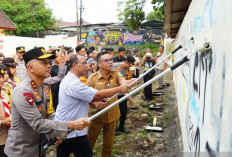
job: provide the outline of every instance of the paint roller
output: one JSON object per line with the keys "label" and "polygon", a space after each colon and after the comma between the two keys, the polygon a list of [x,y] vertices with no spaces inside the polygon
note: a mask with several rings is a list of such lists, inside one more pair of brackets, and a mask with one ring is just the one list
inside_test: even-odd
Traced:
{"label": "paint roller", "polygon": [[[146,125],[145,130],[150,131],[159,132],[163,132],[163,127],[159,126],[156,125],[157,119],[155,116],[153,120],[153,125],[151,126],[147,126]],[[211,49],[210,42],[205,42],[203,46],[199,47],[196,52],[192,54],[189,58],[193,55],[197,53],[197,52],[206,53],[211,52]],[[150,110],[151,105],[149,108]]]}
{"label": "paint roller", "polygon": [[[188,62],[192,55],[189,57],[185,56],[184,58],[170,67],[166,70],[161,73],[147,82],[142,85],[133,91],[124,96],[120,99],[116,101],[102,110],[97,113],[91,117],[89,117],[90,122],[91,121],[96,118],[98,117],[115,106],[116,105],[127,99],[131,96],[133,95],[142,89],[146,87],[152,83],[165,75],[170,72],[174,70],[183,64],[187,62]],[[206,42],[203,47],[199,48],[198,51],[203,52],[207,52],[211,50],[210,43],[208,42]],[[55,139],[51,141],[43,147],[43,154],[47,153],[46,152],[46,149],[50,146],[56,143],[57,140],[58,142],[58,139]],[[179,48],[174,50],[175,52],[171,54],[173,54],[179,49],[183,47],[181,45],[177,47]],[[156,130],[158,130],[162,131],[162,129],[161,127],[157,127]],[[72,132],[76,130],[69,130],[68,134]],[[195,51],[194,55],[196,53]],[[154,124],[154,119],[153,122]]]}
{"label": "paint roller", "polygon": [[[130,86],[136,82],[141,79],[146,75],[152,71],[154,69],[160,64],[167,59],[173,54],[174,54],[180,49],[183,47],[182,45],[186,44],[189,40],[192,41],[195,39],[192,37],[190,39],[186,41],[182,44],[180,45],[169,54],[159,61],[159,62],[149,69],[144,73],[134,80],[130,85]],[[107,102],[108,103],[120,94],[118,93],[117,93],[111,97]],[[90,114],[93,114],[97,112],[98,110],[97,108],[93,110],[93,112],[92,110]]]}
{"label": "paint roller", "polygon": [[[189,61],[192,56],[193,55],[197,52],[197,50],[195,53],[190,56],[186,56],[178,62],[173,65],[155,77],[145,83],[139,87],[129,93],[113,103],[97,113],[91,117],[89,117],[89,119],[90,121],[96,118],[112,108],[116,105],[127,99],[131,96],[133,95],[142,89],[146,87],[152,83],[165,75],[170,72],[174,70],[183,64]],[[198,49],[198,50],[202,52],[206,52],[210,51],[211,47],[209,42],[205,42],[203,47]]]}

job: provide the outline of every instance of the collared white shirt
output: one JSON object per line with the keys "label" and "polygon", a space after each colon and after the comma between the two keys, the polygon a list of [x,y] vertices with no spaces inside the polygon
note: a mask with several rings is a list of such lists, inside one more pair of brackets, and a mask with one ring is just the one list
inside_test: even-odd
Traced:
{"label": "collared white shirt", "polygon": [[[80,81],[80,80],[77,76],[70,72],[68,72],[68,73],[61,82],[60,86],[59,95],[59,102],[55,116],[55,120],[64,121],[73,121],[82,118],[88,117],[89,105],[89,104],[93,99],[97,92],[97,90],[91,87],[89,87]],[[87,135],[87,126],[86,128],[80,131],[75,131],[71,133],[66,137],[68,138],[73,138],[75,137]]]}

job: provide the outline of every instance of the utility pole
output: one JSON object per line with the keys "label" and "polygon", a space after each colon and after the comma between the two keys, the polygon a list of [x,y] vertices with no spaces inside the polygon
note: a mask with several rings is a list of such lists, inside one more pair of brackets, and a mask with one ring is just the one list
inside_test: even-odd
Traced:
{"label": "utility pole", "polygon": [[36,30],[36,34],[37,38],[39,38],[39,34],[36,20],[35,11],[35,7],[34,5],[33,10],[34,19]]}
{"label": "utility pole", "polygon": [[83,9],[82,0],[80,0],[80,41],[81,39],[81,32],[82,18],[82,13]]}
{"label": "utility pole", "polygon": [[76,10],[77,24],[77,29],[76,27],[77,31],[77,46],[79,41],[79,37],[78,24],[78,4],[77,0],[76,1]]}

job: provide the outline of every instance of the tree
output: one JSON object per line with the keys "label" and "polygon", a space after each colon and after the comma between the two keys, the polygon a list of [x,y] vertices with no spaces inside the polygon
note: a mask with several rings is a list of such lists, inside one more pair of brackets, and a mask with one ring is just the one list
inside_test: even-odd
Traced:
{"label": "tree", "polygon": [[118,7],[119,15],[118,13],[119,21],[125,24],[128,24],[128,29],[133,30],[138,30],[141,23],[145,18],[145,14],[143,10],[144,4],[145,4],[145,0],[128,0],[125,2],[118,2]]}
{"label": "tree", "polygon": [[146,18],[147,20],[156,19],[164,20],[165,16],[164,15],[164,0],[152,0],[152,2],[150,2],[154,5],[153,7],[154,11],[150,12]]}
{"label": "tree", "polygon": [[55,19],[52,15],[52,10],[47,8],[46,7],[44,0],[1,0],[0,7],[5,13],[14,23],[17,26],[16,35],[25,36],[35,37],[36,35],[36,31],[40,32],[38,33],[42,33],[48,28],[55,28]]}

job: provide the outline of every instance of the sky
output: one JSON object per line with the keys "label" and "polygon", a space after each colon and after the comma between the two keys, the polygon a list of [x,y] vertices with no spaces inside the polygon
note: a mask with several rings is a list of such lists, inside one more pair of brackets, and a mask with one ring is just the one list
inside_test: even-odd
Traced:
{"label": "sky", "polygon": [[[84,10],[82,14],[82,19],[92,24],[101,23],[103,23],[118,22],[117,11],[117,2],[122,0],[82,0],[82,5],[83,3]],[[49,0],[45,0],[47,6],[53,10],[53,14],[58,20],[62,20],[66,22],[75,22],[76,20],[76,0]],[[145,14],[147,14],[153,10],[151,3],[151,0],[146,0],[146,4],[144,8]],[[80,7],[80,0],[77,0],[78,2],[78,7]]]}

